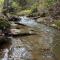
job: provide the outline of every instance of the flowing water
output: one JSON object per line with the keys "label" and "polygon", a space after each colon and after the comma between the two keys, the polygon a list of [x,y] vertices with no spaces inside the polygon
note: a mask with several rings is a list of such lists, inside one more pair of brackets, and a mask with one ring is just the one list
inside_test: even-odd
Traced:
{"label": "flowing water", "polygon": [[31,19],[24,16],[25,17],[18,17],[22,19],[17,22],[25,25],[27,25],[22,27],[19,29],[24,28],[26,27],[27,28],[23,30],[31,30],[30,32],[30,34],[32,30],[33,31],[37,34],[33,35],[21,36],[9,37],[11,40],[10,45],[8,42],[3,46],[1,46],[5,48],[3,49],[1,49],[0,54],[0,60],[60,60],[60,31],[59,31],[55,29],[42,24],[37,23],[36,21]]}

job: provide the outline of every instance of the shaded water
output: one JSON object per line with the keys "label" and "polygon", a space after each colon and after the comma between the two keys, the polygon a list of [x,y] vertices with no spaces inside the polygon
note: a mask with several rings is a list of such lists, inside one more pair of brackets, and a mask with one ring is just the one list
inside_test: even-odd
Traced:
{"label": "shaded water", "polygon": [[[59,58],[60,54],[59,52],[60,50],[60,44],[59,46],[60,42],[59,39],[60,41],[60,32],[57,30],[53,28],[46,26],[42,24],[40,24],[36,22],[35,21],[35,20],[30,19],[26,17],[21,17],[20,16],[21,20],[17,22],[25,25],[27,25],[22,27],[19,29],[22,29],[24,27],[24,30],[31,31],[29,30],[34,31],[35,31],[36,35],[21,36],[9,37],[12,41],[11,40],[12,44],[10,45],[7,46],[9,47],[5,47],[4,49],[2,49],[0,54],[1,56],[1,60],[60,60],[60,56]],[[26,30],[25,28],[26,26]]]}

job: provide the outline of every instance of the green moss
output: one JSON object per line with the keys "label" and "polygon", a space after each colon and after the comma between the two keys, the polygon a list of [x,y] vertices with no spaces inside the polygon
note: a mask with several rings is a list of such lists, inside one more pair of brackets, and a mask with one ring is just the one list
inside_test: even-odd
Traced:
{"label": "green moss", "polygon": [[60,54],[60,45],[56,45],[54,49],[54,51],[58,54]]}
{"label": "green moss", "polygon": [[10,24],[9,24],[8,20],[0,19],[0,29],[2,29],[7,28],[5,29],[10,28]]}
{"label": "green moss", "polygon": [[28,10],[23,10],[19,12],[17,12],[17,15],[28,15],[32,13],[32,10],[30,9],[26,9]]}
{"label": "green moss", "polygon": [[57,1],[55,0],[46,0],[45,5],[46,6],[48,7],[52,5]]}
{"label": "green moss", "polygon": [[57,44],[54,48],[53,50],[55,55],[58,59],[59,60],[60,60],[60,44]]}
{"label": "green moss", "polygon": [[55,21],[55,24],[58,26],[56,27],[60,27],[60,20],[56,20],[58,21]]}

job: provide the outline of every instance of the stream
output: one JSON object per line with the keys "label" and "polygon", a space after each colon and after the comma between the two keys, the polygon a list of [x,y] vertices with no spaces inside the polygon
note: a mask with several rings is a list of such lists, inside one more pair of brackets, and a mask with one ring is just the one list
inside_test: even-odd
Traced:
{"label": "stream", "polygon": [[[11,39],[10,43],[6,42],[7,43],[2,46],[3,48],[4,49],[0,49],[0,60],[60,60],[60,31],[58,31],[58,30],[48,26],[38,23],[34,20],[26,17],[24,16],[20,17],[18,17],[21,19],[16,23],[20,24],[24,24],[22,25],[24,26],[20,25],[19,24],[20,30],[24,30],[22,32],[24,33],[28,31],[30,33],[34,32],[35,33],[37,34],[33,35],[28,35],[22,36],[24,35],[20,36],[14,36],[16,37],[12,36],[7,37]],[[9,42],[9,39],[8,40]]]}

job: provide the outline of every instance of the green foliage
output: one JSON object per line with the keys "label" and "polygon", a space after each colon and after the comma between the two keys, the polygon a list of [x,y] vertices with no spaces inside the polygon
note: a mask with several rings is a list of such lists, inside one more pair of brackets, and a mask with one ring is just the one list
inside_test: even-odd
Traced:
{"label": "green foliage", "polygon": [[20,10],[18,9],[21,9],[21,5],[20,7],[18,3],[14,1],[11,6],[12,6],[12,8]]}
{"label": "green foliage", "polygon": [[55,21],[55,24],[58,26],[56,27],[60,27],[60,20],[56,20],[58,21]]}
{"label": "green foliage", "polygon": [[54,2],[55,4],[57,0],[44,0],[41,2],[39,2],[39,8],[41,9],[48,8],[54,4]]}
{"label": "green foliage", "polygon": [[17,15],[28,15],[32,13],[32,10],[30,9],[25,9],[27,10],[23,10],[17,13]]}
{"label": "green foliage", "polygon": [[8,21],[3,19],[0,19],[0,29],[5,29],[10,28],[10,25]]}
{"label": "green foliage", "polygon": [[0,5],[3,4],[4,0],[0,0]]}
{"label": "green foliage", "polygon": [[20,7],[25,8],[25,7],[27,3],[27,1],[25,0],[14,0],[13,3],[15,5],[18,7]]}
{"label": "green foliage", "polygon": [[34,4],[33,4],[31,8],[32,12],[32,13],[37,12],[37,10],[38,4],[36,3]]}
{"label": "green foliage", "polygon": [[45,6],[48,7],[55,3],[57,0],[46,0],[45,2]]}
{"label": "green foliage", "polygon": [[12,5],[12,7],[18,7],[18,6],[17,2],[13,2]]}
{"label": "green foliage", "polygon": [[35,1],[33,0],[13,0],[13,2],[12,6],[15,7],[21,7],[22,10],[27,9],[32,7],[30,6],[34,6],[33,9],[35,6],[33,5],[36,5],[36,1],[35,3],[36,0]]}

